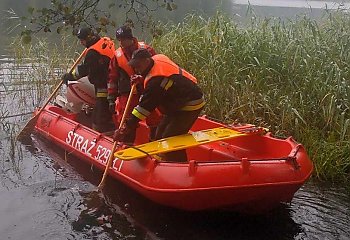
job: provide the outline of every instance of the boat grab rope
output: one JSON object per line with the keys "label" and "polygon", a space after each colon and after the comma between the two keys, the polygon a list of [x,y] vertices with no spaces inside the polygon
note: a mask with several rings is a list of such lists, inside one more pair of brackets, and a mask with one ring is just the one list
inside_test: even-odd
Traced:
{"label": "boat grab rope", "polygon": [[136,150],[146,155],[148,156],[146,157],[151,157],[151,155],[147,152],[141,149],[136,147],[137,146],[130,146],[128,147]]}
{"label": "boat grab rope", "polygon": [[[302,146],[301,144],[297,144],[292,150],[288,156],[276,158],[271,158],[251,159],[245,159],[249,161],[249,162],[253,162],[272,161],[289,161],[292,165],[295,170],[299,170],[301,166],[299,164],[297,161],[297,154]],[[223,164],[231,162],[243,162],[241,161],[245,158],[238,159],[239,158],[233,158],[229,160],[214,160],[203,162],[197,162],[202,164],[209,163],[223,163]]]}

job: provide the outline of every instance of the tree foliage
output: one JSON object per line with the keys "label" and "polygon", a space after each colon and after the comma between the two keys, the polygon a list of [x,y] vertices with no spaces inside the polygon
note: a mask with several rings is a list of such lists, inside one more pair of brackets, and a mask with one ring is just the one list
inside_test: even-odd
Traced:
{"label": "tree foliage", "polygon": [[23,28],[21,34],[24,41],[29,42],[31,39],[31,35],[40,32],[55,32],[59,34],[63,31],[71,30],[74,35],[80,26],[89,26],[99,32],[107,32],[108,27],[116,27],[115,14],[122,14],[124,18],[124,22],[132,26],[137,24],[150,29],[152,33],[156,33],[155,23],[153,19],[154,13],[163,8],[169,11],[176,9],[176,5],[173,0],[91,0],[51,0],[49,6],[38,9],[28,6],[28,16],[24,16],[20,18],[22,23],[21,25]]}

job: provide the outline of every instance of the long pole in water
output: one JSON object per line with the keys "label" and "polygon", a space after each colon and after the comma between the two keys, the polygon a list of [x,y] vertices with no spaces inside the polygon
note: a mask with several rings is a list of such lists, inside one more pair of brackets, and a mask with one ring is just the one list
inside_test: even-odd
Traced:
{"label": "long pole in water", "polygon": [[[114,143],[105,169],[103,176],[99,185],[98,184],[98,189],[101,190],[104,186],[108,171],[111,166],[114,159],[114,153],[116,150],[118,143],[117,141],[114,141]],[[126,116],[129,111],[131,100],[135,90],[136,86],[136,84],[133,84],[130,91],[126,105],[121,121],[118,128],[119,130],[123,125],[125,121],[126,117]]]}
{"label": "long pole in water", "polygon": [[[23,139],[24,137],[28,136],[35,126],[38,118],[47,105],[52,99],[63,84],[64,82],[64,80],[62,79],[48,99],[46,101],[44,104],[36,114],[36,115],[31,118],[22,129],[17,136],[16,139],[19,140]],[[73,65],[70,69],[69,72],[71,73],[79,63],[85,55],[87,51],[87,49],[85,49],[80,55]]]}

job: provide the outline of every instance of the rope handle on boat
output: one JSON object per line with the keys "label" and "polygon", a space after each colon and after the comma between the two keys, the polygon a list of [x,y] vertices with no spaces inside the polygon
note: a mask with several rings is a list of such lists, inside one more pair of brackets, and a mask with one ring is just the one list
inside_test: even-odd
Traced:
{"label": "rope handle on boat", "polygon": [[[297,144],[291,151],[288,156],[275,158],[271,158],[255,159],[246,159],[251,162],[268,161],[289,161],[295,170],[299,170],[301,167],[297,161],[297,155],[302,146],[301,144]],[[224,163],[222,164],[229,162],[241,162],[242,160],[243,159],[232,158],[234,159],[223,161],[219,160],[219,161],[212,160],[205,163]],[[229,144],[225,143],[223,143],[220,145],[227,147],[225,148],[229,148]]]}
{"label": "rope handle on boat", "polygon": [[[298,164],[296,156],[298,152],[302,146],[301,144],[296,144],[298,145],[294,147],[288,156],[279,158],[261,159],[249,159],[249,161],[278,161],[282,160],[289,161],[291,163],[295,170],[299,170],[301,166]],[[241,159],[240,161],[242,161]]]}
{"label": "rope handle on boat", "polygon": [[287,160],[288,160],[292,163],[293,167],[297,170],[300,169],[300,166],[297,161],[296,156],[302,145],[301,144],[297,144],[297,146],[293,148],[289,155],[287,156]]}
{"label": "rope handle on boat", "polygon": [[147,152],[141,149],[134,146],[130,146],[128,147],[136,150],[146,155],[148,156],[146,157],[151,157],[151,155]]}

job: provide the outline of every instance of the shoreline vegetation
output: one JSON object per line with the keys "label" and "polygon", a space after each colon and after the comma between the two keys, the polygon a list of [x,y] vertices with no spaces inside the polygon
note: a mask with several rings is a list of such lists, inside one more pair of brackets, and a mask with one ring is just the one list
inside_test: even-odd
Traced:
{"label": "shoreline vegetation", "polygon": [[204,91],[207,103],[204,113],[228,123],[236,122],[250,123],[269,128],[274,135],[284,137],[292,136],[305,147],[314,164],[313,176],[320,180],[335,181],[350,181],[350,111],[349,107],[350,85],[350,15],[341,12],[331,13],[316,21],[304,16],[292,21],[277,19],[252,19],[243,28],[231,19],[220,14],[207,19],[192,15],[187,17],[182,24],[163,26],[165,34],[153,40],[153,47],[159,52],[166,54],[195,75]]}
{"label": "shoreline vegetation", "polygon": [[[241,26],[233,20],[219,13],[209,18],[203,18],[197,15],[188,15],[181,24],[166,24],[161,26],[162,34],[154,38],[151,43],[158,53],[164,53],[196,76],[205,94],[207,103],[204,114],[230,124],[234,122],[250,123],[266,127],[276,136],[285,137],[292,136],[305,147],[314,164],[314,178],[333,182],[350,182],[350,111],[349,107],[350,89],[350,15],[340,12],[328,14],[318,21],[305,17],[300,17],[292,21],[269,18],[265,19],[252,18],[245,26]],[[54,53],[56,57],[44,61],[50,73],[45,86],[54,84],[53,79],[57,80],[63,64],[67,65],[74,57],[72,49],[78,45],[69,45],[57,51],[57,46],[44,53],[47,57]],[[15,59],[17,63],[25,57],[34,59],[35,53],[16,46]],[[45,99],[35,97],[36,106],[40,106],[39,102]],[[29,48],[35,49],[39,43],[33,43]],[[41,82],[36,89],[42,90]],[[48,44],[40,44],[44,47],[48,48]],[[35,108],[34,103],[30,108]]]}

